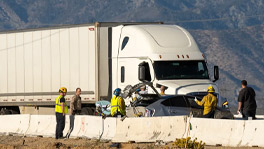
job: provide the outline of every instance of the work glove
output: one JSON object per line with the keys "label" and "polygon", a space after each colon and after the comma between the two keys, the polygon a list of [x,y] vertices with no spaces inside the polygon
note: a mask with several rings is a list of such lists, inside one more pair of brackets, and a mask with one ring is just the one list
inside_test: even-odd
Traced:
{"label": "work glove", "polygon": [[194,101],[195,100],[196,103],[198,101],[196,97],[195,97]]}

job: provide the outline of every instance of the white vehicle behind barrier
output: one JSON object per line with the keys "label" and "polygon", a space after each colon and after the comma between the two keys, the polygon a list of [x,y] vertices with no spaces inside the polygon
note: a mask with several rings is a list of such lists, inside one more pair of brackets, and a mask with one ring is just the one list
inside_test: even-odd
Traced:
{"label": "white vehicle behind barrier", "polygon": [[[92,114],[95,102],[101,100],[110,100],[112,96],[112,92],[116,87],[123,88],[129,84],[136,84],[142,81],[151,81],[157,89],[162,85],[168,88],[165,94],[185,94],[197,96],[204,96],[208,86],[212,84],[219,94],[217,86],[213,82],[218,79],[218,66],[215,67],[214,81],[211,81],[209,75],[205,59],[191,35],[184,29],[176,25],[165,25],[161,23],[96,23],[91,24],[75,25],[23,30],[8,31],[0,33],[0,101],[1,114],[20,113],[34,113],[41,114],[49,111],[53,112],[55,98],[57,97],[59,88],[63,86],[68,89],[68,93],[65,99],[69,102],[71,96],[75,93],[75,89],[79,86],[82,90],[82,101],[83,105],[82,114]],[[34,112],[28,110],[33,107]]]}

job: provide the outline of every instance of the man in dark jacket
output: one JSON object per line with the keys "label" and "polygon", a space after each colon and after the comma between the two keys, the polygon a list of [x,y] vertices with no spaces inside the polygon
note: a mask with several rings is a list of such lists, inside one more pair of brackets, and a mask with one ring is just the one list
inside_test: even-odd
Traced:
{"label": "man in dark jacket", "polygon": [[256,109],[257,107],[255,97],[256,96],[255,92],[253,88],[247,86],[247,82],[246,80],[242,80],[241,83],[242,88],[240,92],[239,91],[238,102],[238,106],[237,113],[241,112],[245,120],[248,120],[249,117],[252,117],[252,119],[256,119],[255,114],[256,116]]}

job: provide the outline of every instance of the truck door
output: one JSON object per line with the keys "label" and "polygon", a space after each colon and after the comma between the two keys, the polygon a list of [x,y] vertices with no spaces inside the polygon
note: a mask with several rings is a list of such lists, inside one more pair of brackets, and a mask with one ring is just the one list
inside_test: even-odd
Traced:
{"label": "truck door", "polygon": [[[150,82],[154,80],[154,76],[152,64],[150,61],[151,60],[141,60],[137,58],[119,58],[118,63],[119,63],[118,68],[118,87],[122,89],[123,89],[128,85],[132,85],[132,86],[144,80],[142,80],[139,79],[139,65],[143,65],[145,69],[144,71],[144,75],[145,77],[144,81],[149,81]],[[151,91],[150,92],[151,94]]]}
{"label": "truck door", "polygon": [[123,25],[119,25],[121,26],[113,27],[111,29],[112,34],[111,37],[111,43],[107,46],[111,46],[112,47],[110,51],[112,52],[110,57],[108,58],[111,58],[111,62],[112,66],[111,71],[112,86],[109,91],[109,92],[113,92],[114,89],[118,87],[119,87],[119,81],[120,83],[119,76],[120,70],[119,66],[120,66],[118,59],[119,55],[120,39],[121,41],[120,37],[122,33],[122,31]]}
{"label": "truck door", "polygon": [[[135,52],[139,50],[136,48],[141,48],[141,47],[137,45],[137,38],[138,38],[132,31],[128,29],[124,26],[121,27],[123,28],[119,28],[119,32],[117,31],[115,32],[120,34],[119,38],[114,38],[118,40],[118,50],[116,59],[117,59],[116,63],[117,73],[117,77],[118,75],[116,82],[117,82],[116,87],[114,87],[114,83],[113,85],[113,89],[118,87],[122,89],[123,89],[128,85],[134,85],[141,82],[138,77],[139,68],[138,67],[142,62],[145,68],[145,76],[147,81],[153,81],[154,79],[154,72],[151,60],[146,57],[142,57]],[[113,43],[113,50],[115,49],[114,46],[117,42]],[[116,27],[113,31],[114,31],[118,29]],[[113,39],[114,35],[113,33]]]}

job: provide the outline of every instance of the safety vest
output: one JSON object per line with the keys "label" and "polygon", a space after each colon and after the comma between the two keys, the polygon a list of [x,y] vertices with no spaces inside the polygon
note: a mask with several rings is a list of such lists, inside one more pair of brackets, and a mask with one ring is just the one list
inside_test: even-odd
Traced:
{"label": "safety vest", "polygon": [[[60,99],[64,96],[59,95],[56,99],[55,112],[59,113],[63,113],[62,110]],[[68,107],[66,101],[64,104],[64,112],[65,114],[68,113]]]}
{"label": "safety vest", "polygon": [[118,104],[122,101],[119,101],[123,99],[122,98],[118,96],[114,96],[111,101],[111,114],[112,116],[118,112],[118,111],[123,115],[125,115],[125,109],[122,109],[121,105],[122,106],[124,107],[124,105],[122,105]]}

